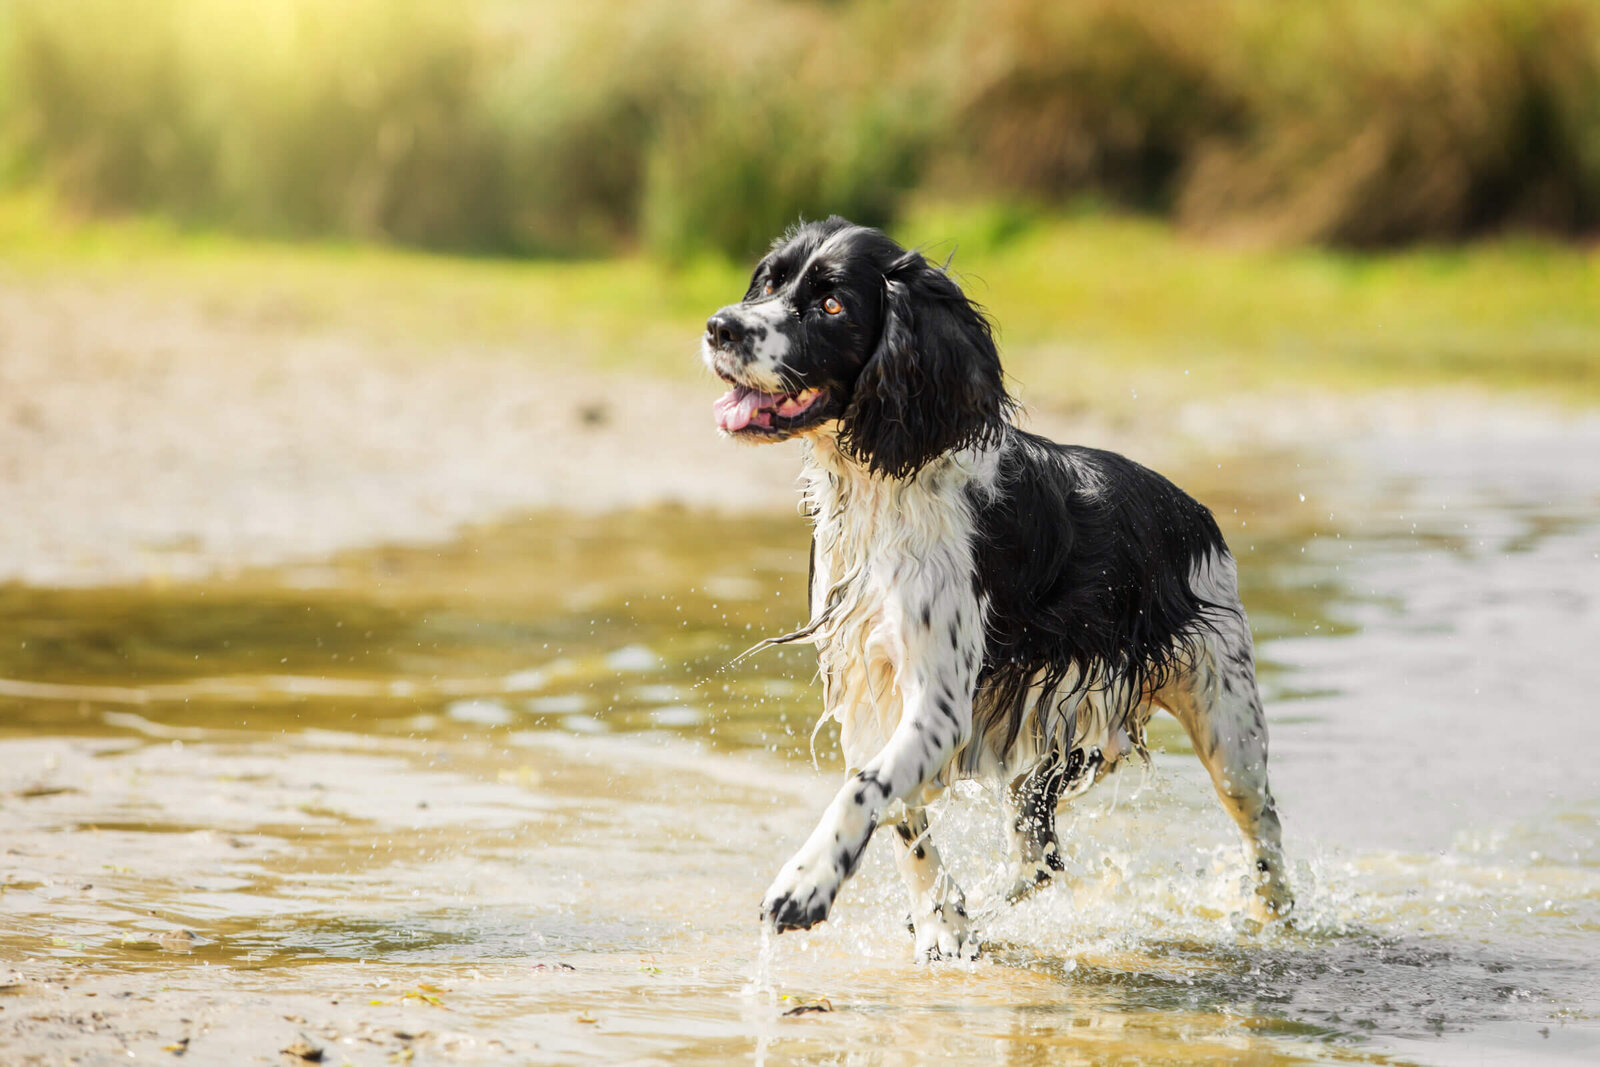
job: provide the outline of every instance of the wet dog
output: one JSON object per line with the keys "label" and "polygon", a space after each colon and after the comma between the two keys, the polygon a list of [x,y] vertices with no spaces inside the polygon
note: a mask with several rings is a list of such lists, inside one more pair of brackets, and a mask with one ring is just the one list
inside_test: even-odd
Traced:
{"label": "wet dog", "polygon": [[1003,782],[1010,847],[1009,897],[1019,900],[1063,868],[1054,820],[1058,804],[1081,793],[1128,756],[1146,757],[1143,731],[1155,708],[1165,708],[1182,723],[1243,839],[1253,874],[1252,911],[1259,920],[1285,915],[1292,905],[1267,773],[1267,732],[1255,678],[1252,636],[1237,591],[1235,563],[1210,512],[1163,477],[1115,453],[1055,443],[1017,428],[989,322],[944,270],[878,232],[837,218],[795,226],[757,266],[744,299],[710,316],[702,343],[703,360],[732,387],[713,407],[720,431],[746,441],[804,440],[804,496],[813,521],[809,623],[776,641],[810,641],[818,650],[825,716],[837,720],[850,774],[814,831],[775,878],[762,903],[762,917],[779,932],[821,923],[879,826],[890,825],[910,899],[918,959],[974,956],[978,948],[961,891],[942,869],[923,806],[955,778],[980,777]]}

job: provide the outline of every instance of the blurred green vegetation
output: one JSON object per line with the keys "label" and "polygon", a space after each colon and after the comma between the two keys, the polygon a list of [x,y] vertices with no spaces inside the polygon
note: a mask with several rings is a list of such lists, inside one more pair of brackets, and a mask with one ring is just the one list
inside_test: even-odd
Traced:
{"label": "blurred green vegetation", "polygon": [[51,188],[74,211],[161,214],[184,224],[258,234],[380,240],[483,253],[578,256],[646,250],[679,261],[710,251],[744,257],[797,216],[837,212],[874,225],[896,223],[919,201],[1016,201],[1055,210],[1089,196],[1170,219],[1186,232],[1272,244],[1311,242],[1360,247],[1446,240],[1513,229],[1582,236],[1600,227],[1600,0],[1078,0],[637,0],[570,5],[471,0],[0,0],[0,183]]}
{"label": "blurred green vegetation", "polygon": [[[1453,384],[1536,391],[1554,400],[1588,405],[1600,400],[1600,256],[1567,243],[1527,239],[1401,250],[1381,256],[1328,249],[1227,246],[1186,236],[1162,222],[1108,214],[1021,210],[1010,202],[982,204],[913,200],[892,229],[897,237],[944,261],[997,320],[1008,369],[1028,402],[1138,414],[1171,411],[1162,402],[1278,384],[1358,389]],[[442,354],[464,344],[513,351],[556,367],[585,366],[683,376],[701,374],[695,346],[708,311],[739,298],[750,264],[708,254],[675,265],[643,253],[580,261],[440,255],[367,243],[283,243],[191,230],[150,218],[123,221],[71,220],[47,195],[0,195],[0,276],[17,285],[68,283],[141,288],[153,300],[177,299],[267,328],[355,330],[385,349]]]}
{"label": "blurred green vegetation", "polygon": [[[845,213],[945,257],[1002,324],[1009,368],[1033,398],[1059,402],[1126,389],[1147,367],[1192,389],[1296,381],[1357,386],[1461,381],[1600,398],[1600,259],[1583,245],[1600,225],[1600,0],[1184,0],[855,0],[599,0],[582,6],[484,0],[0,0],[0,242],[7,271],[100,271],[203,292],[212,306],[446,343],[456,338],[548,351],[557,336],[598,365],[684,371],[704,314],[740,292],[750,256],[797,216]],[[450,259],[379,247],[386,244],[473,254]]]}

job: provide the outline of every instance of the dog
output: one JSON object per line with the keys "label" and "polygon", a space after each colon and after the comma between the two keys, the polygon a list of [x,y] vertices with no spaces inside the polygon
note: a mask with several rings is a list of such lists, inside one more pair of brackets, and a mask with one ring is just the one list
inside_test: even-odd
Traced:
{"label": "dog", "polygon": [[1156,708],[1167,709],[1184,726],[1223,806],[1240,828],[1250,868],[1249,911],[1260,922],[1287,915],[1292,908],[1276,807],[1267,780],[1268,735],[1255,677],[1252,635],[1237,590],[1235,563],[1210,512],[1164,477],[1114,452],[1056,443],[1018,428],[989,320],[945,270],[881,233],[836,216],[791,227],[757,266],[743,300],[711,315],[701,344],[703,362],[731,388],[713,407],[720,432],[746,442],[804,441],[803,496],[812,521],[808,624],[762,644],[807,641],[817,646],[825,720],[836,719],[849,775],[812,833],[773,880],[760,910],[777,933],[822,923],[878,827],[892,825],[897,863],[910,896],[916,959],[973,958],[980,948],[961,891],[942,868],[924,807],[954,779],[979,778],[1002,782],[1009,846],[1007,899],[1026,897],[1063,868],[1055,821],[1056,810],[1134,754],[1147,761],[1144,728]]}

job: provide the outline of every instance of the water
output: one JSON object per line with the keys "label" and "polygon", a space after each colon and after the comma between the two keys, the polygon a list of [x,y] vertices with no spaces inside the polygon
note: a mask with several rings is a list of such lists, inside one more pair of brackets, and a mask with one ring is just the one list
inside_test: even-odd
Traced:
{"label": "water", "polygon": [[[762,890],[830,796],[839,761],[829,732],[807,753],[817,696],[804,650],[772,650],[724,671],[734,653],[803,619],[806,545],[802,521],[657,511],[598,519],[545,515],[478,530],[442,548],[378,550],[211,583],[113,589],[0,588],[0,916],[0,1046],[20,1055],[152,1056],[184,1039],[200,1062],[270,1061],[299,1034],[352,1062],[500,1060],[816,1063],[1157,1060],[1474,1063],[1593,1062],[1600,1056],[1600,720],[1589,707],[1600,618],[1600,437],[1591,428],[1550,427],[1493,439],[1396,437],[1334,452],[1196,461],[1183,479],[1213,505],[1236,551],[1261,650],[1278,798],[1299,901],[1296,924],[1253,933],[1235,918],[1242,872],[1234,837],[1175,723],[1157,719],[1154,772],[1119,771],[1066,814],[1068,877],[1024,904],[983,914],[986,954],[975,964],[915,968],[888,848],[876,844],[824,927],[763,943],[755,921]],[[940,811],[934,833],[968,892],[992,888],[1001,845],[994,798],[972,786]],[[782,1014],[825,998],[832,1011]]]}

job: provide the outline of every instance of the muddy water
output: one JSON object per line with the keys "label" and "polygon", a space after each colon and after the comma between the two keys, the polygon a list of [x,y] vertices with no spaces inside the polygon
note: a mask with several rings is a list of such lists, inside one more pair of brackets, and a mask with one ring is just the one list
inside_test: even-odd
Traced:
{"label": "muddy water", "polygon": [[[1272,724],[1274,776],[1300,901],[1295,924],[1255,934],[1235,919],[1242,868],[1232,834],[1174,723],[1159,718],[1153,769],[1124,768],[1066,813],[1069,877],[1018,908],[979,911],[987,954],[973,966],[912,967],[897,879],[880,843],[823,928],[777,939],[764,954],[754,915],[764,886],[830,794],[839,763],[828,733],[807,753],[817,697],[802,652],[771,652],[724,671],[733,652],[804,617],[805,534],[798,518],[735,520],[661,511],[592,520],[544,516],[484,529],[440,548],[374,551],[207,584],[0,593],[0,1062],[117,1061],[182,1054],[199,1062],[276,1061],[295,1040],[326,1049],[327,1062],[1076,1062],[1594,1062],[1600,1055],[1600,721],[1591,708],[1600,620],[1600,435],[1589,425],[1477,438],[1396,437],[1320,454],[1197,459],[1184,479],[1214,507],[1240,558]],[[1001,848],[994,798],[972,787],[942,809],[934,828],[968,892],[992,888]]]}

